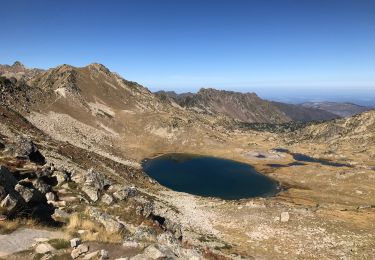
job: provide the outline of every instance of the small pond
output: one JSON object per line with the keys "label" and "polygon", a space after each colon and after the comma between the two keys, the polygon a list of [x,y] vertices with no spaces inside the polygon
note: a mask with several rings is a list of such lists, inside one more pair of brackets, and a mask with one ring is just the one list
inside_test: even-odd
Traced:
{"label": "small pond", "polygon": [[257,172],[253,167],[247,164],[220,158],[187,154],[167,154],[148,160],[143,160],[143,169],[148,175],[156,180],[162,185],[176,191],[188,193],[201,196],[214,197],[230,200],[245,198],[274,196],[278,191],[279,187],[277,182],[270,178]]}

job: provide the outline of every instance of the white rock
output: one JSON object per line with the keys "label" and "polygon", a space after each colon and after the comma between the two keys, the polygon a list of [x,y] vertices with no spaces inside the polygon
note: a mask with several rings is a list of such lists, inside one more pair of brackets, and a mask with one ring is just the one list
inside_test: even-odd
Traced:
{"label": "white rock", "polygon": [[109,258],[109,254],[107,250],[102,249],[100,252],[101,259],[108,259]]}
{"label": "white rock", "polygon": [[71,257],[74,259],[78,258],[80,256],[85,253],[89,251],[89,247],[86,245],[80,244],[82,245],[80,245],[75,249],[71,252]]}
{"label": "white rock", "polygon": [[56,249],[51,246],[51,245],[47,243],[43,243],[36,246],[38,247],[35,248],[35,252],[39,254],[46,254],[46,253],[55,251]]}
{"label": "white rock", "polygon": [[70,244],[72,248],[76,248],[79,244],[80,246],[81,240],[79,238],[74,238],[70,240]]}
{"label": "white rock", "polygon": [[282,212],[280,216],[280,221],[283,222],[288,222],[290,217],[289,214],[289,212]]}
{"label": "white rock", "polygon": [[175,255],[170,248],[164,245],[154,244],[149,246],[144,250],[143,255],[152,259],[173,259],[177,257]]}
{"label": "white rock", "polygon": [[83,258],[83,260],[88,260],[96,258],[99,254],[99,250],[86,254]]}
{"label": "white rock", "polygon": [[122,246],[126,248],[136,248],[140,247],[140,243],[139,243],[135,241],[125,241]]}
{"label": "white rock", "polygon": [[49,192],[45,194],[47,201],[56,201],[57,197],[56,196],[53,192]]}

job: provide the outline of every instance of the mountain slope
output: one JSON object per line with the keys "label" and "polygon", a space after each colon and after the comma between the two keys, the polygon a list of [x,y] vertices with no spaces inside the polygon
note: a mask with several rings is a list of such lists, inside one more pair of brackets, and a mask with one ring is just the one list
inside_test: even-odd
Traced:
{"label": "mountain slope", "polygon": [[301,140],[311,142],[326,142],[342,144],[357,145],[369,146],[375,144],[375,109],[370,111],[364,112],[355,116],[326,122],[318,124],[314,124],[301,129],[291,134],[289,139],[296,141]]}
{"label": "mountain slope", "polygon": [[301,104],[304,107],[309,108],[313,108],[323,110],[341,117],[346,117],[355,115],[366,111],[372,108],[362,106],[351,103],[347,103],[327,102],[308,102]]}
{"label": "mountain slope", "polygon": [[0,63],[0,76],[2,76],[8,78],[15,78],[18,80],[27,80],[35,76],[39,73],[43,71],[44,70],[34,68],[30,69],[25,67],[21,62],[17,61],[12,65],[1,65]]}
{"label": "mountain slope", "polygon": [[334,119],[339,118],[340,116],[321,109],[305,107],[304,106],[284,103],[278,102],[270,102],[287,115],[293,121],[305,122],[314,121],[322,121]]}
{"label": "mountain slope", "polygon": [[278,124],[293,121],[303,122],[329,120],[340,117],[327,111],[314,108],[309,108],[298,105],[267,101],[260,98],[254,93],[243,93],[228,91],[224,91],[212,89],[201,89],[197,94],[187,93],[178,94],[172,91],[158,91],[155,94],[165,99],[169,99],[174,101],[183,107],[210,114],[222,113],[230,117],[246,123],[274,123]]}
{"label": "mountain slope", "polygon": [[290,121],[288,117],[273,105],[266,101],[261,99],[254,93],[242,93],[230,91],[218,90],[210,88],[208,89],[201,89],[195,94],[171,96],[180,106],[204,113],[215,115],[216,114],[223,114],[235,119],[245,122],[276,123],[282,123]]}

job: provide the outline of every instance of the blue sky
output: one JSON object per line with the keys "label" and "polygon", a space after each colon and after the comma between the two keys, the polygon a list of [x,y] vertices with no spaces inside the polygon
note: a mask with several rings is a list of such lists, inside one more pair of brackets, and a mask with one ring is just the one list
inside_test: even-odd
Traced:
{"label": "blue sky", "polygon": [[280,94],[294,96],[296,91],[300,93],[318,90],[322,93],[366,93],[375,94],[375,0],[369,0],[198,0],[188,0],[80,1],[2,0],[1,5],[1,16],[0,63],[7,64],[19,60],[29,67],[49,68],[64,63],[81,66],[94,62],[98,62],[119,73],[127,79],[137,81],[153,90],[164,89],[180,91],[195,91],[201,87],[212,87],[245,91],[257,91],[267,96]]}

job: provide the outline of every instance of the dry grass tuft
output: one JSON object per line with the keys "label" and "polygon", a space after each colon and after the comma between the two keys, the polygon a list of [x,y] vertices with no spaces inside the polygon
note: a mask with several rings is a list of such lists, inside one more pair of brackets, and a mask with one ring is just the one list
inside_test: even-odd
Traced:
{"label": "dry grass tuft", "polygon": [[80,235],[83,240],[88,241],[93,241],[106,242],[117,243],[122,242],[123,238],[121,233],[111,233],[106,230],[102,225],[95,222],[91,220],[86,218],[83,214],[73,214],[70,218],[67,226],[66,227],[67,231],[71,236],[76,235],[78,230],[84,230],[85,232]]}
{"label": "dry grass tuft", "polygon": [[19,228],[24,226],[30,228],[37,228],[39,225],[35,220],[31,219],[14,219],[12,220],[8,220],[0,221],[0,234],[7,234],[11,233]]}

